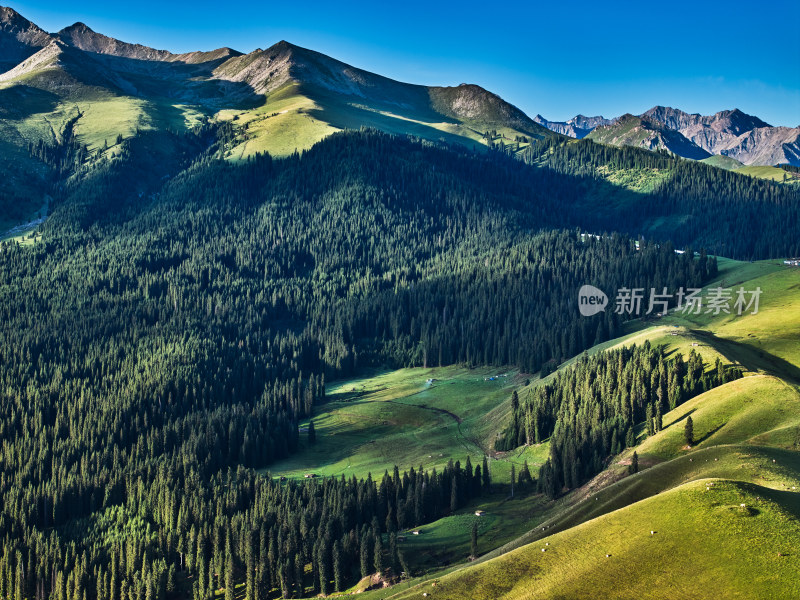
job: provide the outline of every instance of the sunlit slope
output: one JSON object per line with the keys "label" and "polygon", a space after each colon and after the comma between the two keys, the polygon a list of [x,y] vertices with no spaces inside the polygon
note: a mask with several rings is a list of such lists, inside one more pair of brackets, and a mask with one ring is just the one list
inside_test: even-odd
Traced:
{"label": "sunlit slope", "polygon": [[[417,368],[386,372],[342,382],[334,382],[328,386],[326,402],[318,408],[314,417],[316,443],[310,444],[305,430],[301,434],[301,450],[290,458],[279,461],[269,468],[274,476],[301,477],[308,473],[330,476],[381,476],[396,465],[403,471],[409,468],[440,469],[451,460],[464,462],[469,455],[474,466],[480,465],[483,455],[495,456],[491,446],[495,435],[507,419],[512,391],[524,383],[524,377],[515,372],[488,368],[443,367],[432,369]],[[512,464],[519,470],[526,459],[533,470],[546,459],[547,445],[543,445],[505,454],[498,460],[491,460],[492,477],[497,481],[508,481]]]}
{"label": "sunlit slope", "polygon": [[[393,595],[378,593],[373,597],[409,598],[425,592],[440,598],[627,598],[631,597],[758,598],[794,597],[798,564],[790,548],[800,543],[800,397],[796,382],[798,327],[800,323],[800,270],[784,267],[778,260],[749,263],[720,260],[720,279],[712,285],[763,289],[758,315],[671,314],[652,325],[640,322],[637,329],[592,351],[634,343],[665,344],[669,353],[698,351],[708,363],[719,359],[742,368],[746,376],[700,395],[663,416],[664,429],[648,438],[642,427],[638,431],[638,445],[613,459],[607,470],[583,487],[557,500],[540,525],[516,540],[447,575],[433,585],[430,578],[409,590]],[[694,444],[687,446],[683,427],[690,414],[694,424]],[[639,455],[640,472],[632,476],[627,473],[633,449]]]}
{"label": "sunlit slope", "polygon": [[800,593],[800,580],[795,576],[800,568],[800,557],[795,550],[800,533],[794,494],[731,481],[716,480],[709,491],[704,481],[692,482],[551,536],[487,562],[449,574],[434,582],[428,582],[386,598],[419,598],[423,592],[434,598],[454,599],[615,598],[724,598],[729,599],[790,598]]}

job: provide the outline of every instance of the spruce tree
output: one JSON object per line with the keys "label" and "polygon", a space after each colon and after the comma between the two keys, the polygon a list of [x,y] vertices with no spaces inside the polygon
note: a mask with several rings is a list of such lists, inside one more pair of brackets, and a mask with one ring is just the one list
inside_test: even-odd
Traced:
{"label": "spruce tree", "polygon": [[691,446],[694,442],[693,421],[691,416],[688,416],[685,423],[684,432],[684,436],[687,444]]}
{"label": "spruce tree", "polygon": [[453,476],[451,486],[450,511],[451,513],[456,511],[459,505],[458,498],[458,479]]}
{"label": "spruce tree", "polygon": [[631,463],[629,469],[629,473],[632,474],[638,473],[639,467],[638,455],[635,450],[631,459]]}
{"label": "spruce tree", "polygon": [[477,557],[478,553],[478,548],[477,544],[478,540],[478,524],[476,520],[472,525],[471,536],[471,557]]}
{"label": "spruce tree", "polygon": [[383,548],[380,534],[375,536],[374,551],[374,564],[375,572],[379,574],[383,572],[384,568],[383,557]]}
{"label": "spruce tree", "polygon": [[341,551],[341,545],[337,539],[334,543],[332,552],[333,556],[333,570],[335,591],[342,591],[344,583],[344,568],[343,559]]}

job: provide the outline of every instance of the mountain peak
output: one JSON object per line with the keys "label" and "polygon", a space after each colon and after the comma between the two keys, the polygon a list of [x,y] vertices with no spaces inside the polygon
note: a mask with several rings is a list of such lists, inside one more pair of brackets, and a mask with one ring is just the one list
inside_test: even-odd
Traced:
{"label": "mountain peak", "polygon": [[578,139],[582,139],[597,127],[603,126],[611,123],[612,121],[599,116],[588,117],[580,113],[566,121],[558,122],[548,120],[538,113],[533,120],[537,123],[552,131]]}
{"label": "mountain peak", "polygon": [[26,19],[12,8],[4,6],[0,6],[0,23],[3,24],[29,26],[33,24]]}
{"label": "mountain peak", "polygon": [[668,128],[663,122],[647,113],[639,116],[626,113],[610,124],[598,127],[591,132],[588,137],[598,142],[618,146],[632,146],[652,150],[665,149],[680,156],[697,160],[707,158],[710,154],[676,130]]}
{"label": "mountain peak", "polygon": [[33,55],[53,41],[53,37],[25,18],[10,7],[0,6],[0,72],[4,72],[13,68],[20,63]]}
{"label": "mountain peak", "polygon": [[75,31],[88,32],[95,33],[89,26],[84,23],[79,21],[70,26],[67,27],[61,30],[59,33],[69,32],[70,31]]}
{"label": "mountain peak", "polygon": [[41,29],[35,24],[28,20],[12,8],[4,6],[0,6],[0,32],[5,32],[23,35],[27,32],[34,32],[49,35]]}
{"label": "mountain peak", "polygon": [[286,40],[281,40],[271,46],[270,48],[275,49],[294,49],[298,47],[291,43]]}
{"label": "mountain peak", "polygon": [[0,6],[0,22],[8,22],[21,17],[16,11],[9,7],[4,6]]}

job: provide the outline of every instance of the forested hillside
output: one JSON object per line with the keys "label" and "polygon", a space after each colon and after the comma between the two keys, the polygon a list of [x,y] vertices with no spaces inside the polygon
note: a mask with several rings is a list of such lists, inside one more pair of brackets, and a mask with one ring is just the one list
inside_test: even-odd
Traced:
{"label": "forested hillside", "polygon": [[[264,467],[294,450],[299,422],[324,396],[324,378],[346,374],[365,364],[411,365],[463,363],[515,364],[532,371],[551,359],[558,361],[614,334],[620,319],[611,312],[582,319],[575,309],[575,290],[588,278],[610,290],[636,280],[642,287],[700,285],[711,263],[674,253],[670,245],[643,244],[639,251],[623,236],[583,240],[576,232],[551,231],[561,198],[545,187],[547,173],[495,154],[453,153],[434,146],[371,132],[333,136],[307,153],[276,162],[263,156],[238,166],[215,159],[226,132],[215,143],[205,129],[190,137],[164,138],[182,150],[167,161],[148,155],[146,145],[126,142],[118,155],[63,182],[40,242],[29,248],[6,243],[0,253],[2,424],[2,594],[71,597],[112,598],[162,596],[171,569],[182,586],[200,568],[185,557],[190,546],[209,560],[230,544],[236,581],[244,579],[251,559],[264,574],[266,554],[247,555],[249,520],[229,522],[227,515],[272,503],[277,494],[305,494],[288,505],[305,508],[317,492],[274,488],[237,469]],[[295,549],[285,531],[274,559],[284,567]],[[269,590],[282,584],[270,575]]]}
{"label": "forested hillside", "polygon": [[545,439],[550,439],[550,457],[540,470],[538,488],[552,498],[560,494],[563,490],[577,487],[601,471],[605,464],[605,457],[613,456],[636,444],[635,425],[643,422],[649,436],[662,430],[662,416],[696,395],[740,377],[740,369],[724,367],[718,357],[714,370],[707,372],[699,354],[692,350],[686,363],[680,353],[668,359],[662,347],[652,348],[648,340],[644,345],[600,353],[592,357],[582,357],[574,367],[558,374],[553,382],[535,388],[522,402],[515,396],[512,401],[512,423],[497,444],[498,449],[511,449],[524,444],[538,444]]}
{"label": "forested hillside", "polygon": [[747,260],[800,254],[800,242],[797,231],[800,220],[800,192],[795,188],[749,177],[661,152],[653,152],[631,147],[616,148],[587,140],[571,141],[551,139],[534,145],[522,152],[524,160],[563,176],[555,179],[570,188],[567,193],[577,219],[586,228],[591,223],[599,229],[625,231],[632,234],[671,240],[678,248],[687,245],[707,248],[710,252]]}

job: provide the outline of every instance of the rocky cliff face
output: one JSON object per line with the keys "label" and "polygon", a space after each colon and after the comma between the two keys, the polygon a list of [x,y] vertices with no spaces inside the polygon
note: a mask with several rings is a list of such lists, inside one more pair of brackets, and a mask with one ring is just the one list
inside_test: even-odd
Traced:
{"label": "rocky cliff face", "polygon": [[650,150],[666,150],[683,157],[698,160],[705,158],[711,155],[676,131],[668,128],[658,122],[643,116],[636,116],[627,114],[620,117],[610,124],[598,126],[587,137],[601,143],[619,146],[629,145]]}
{"label": "rocky cliff face", "polygon": [[800,166],[800,127],[795,128],[781,127],[760,127],[747,132],[737,137],[735,143],[720,152],[723,155],[731,157],[747,165],[767,165],[788,164]]}
{"label": "rocky cliff face", "polygon": [[196,65],[214,61],[225,60],[235,56],[240,56],[241,53],[226,47],[208,52],[193,52],[181,54],[175,54],[165,50],[160,50],[141,45],[124,42],[96,32],[84,24],[79,22],[58,32],[57,37],[66,44],[75,48],[91,53],[141,61],[174,62]]}
{"label": "rocky cliff face", "polygon": [[0,72],[8,71],[46,47],[54,41],[53,37],[26,19],[10,8],[0,6]]}
{"label": "rocky cliff face", "polygon": [[737,109],[721,111],[712,115],[690,114],[670,107],[656,106],[642,115],[680,133],[701,148],[712,154],[732,157],[747,165],[771,165],[783,163],[797,164],[800,147],[797,142],[800,128],[773,127],[756,117],[747,114]]}

